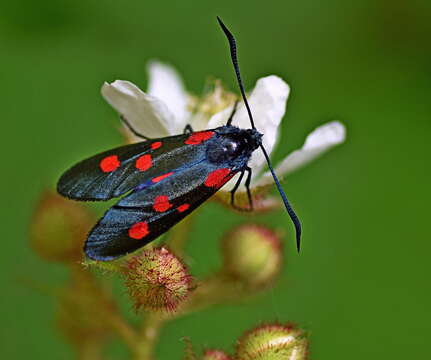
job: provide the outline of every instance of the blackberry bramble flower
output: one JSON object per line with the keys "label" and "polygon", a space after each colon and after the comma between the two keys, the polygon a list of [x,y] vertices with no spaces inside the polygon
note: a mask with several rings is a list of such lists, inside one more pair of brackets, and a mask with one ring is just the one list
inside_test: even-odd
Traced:
{"label": "blackberry bramble flower", "polygon": [[[102,95],[115,109],[120,115],[124,116],[136,130],[150,138],[162,137],[182,133],[186,125],[190,124],[195,131],[207,129],[225,125],[237,98],[235,95],[223,89],[219,82],[215,82],[214,89],[199,100],[187,94],[182,81],[177,72],[170,66],[155,61],[148,64],[149,79],[148,90],[144,92],[131,82],[120,80],[104,84],[102,88]],[[259,78],[248,99],[254,115],[256,128],[263,133],[263,144],[270,155],[275,148],[279,138],[279,126],[285,113],[286,105],[290,90],[288,84],[279,77],[274,75]],[[282,178],[316,158],[334,146],[341,143],[345,140],[345,127],[341,122],[333,121],[319,127],[309,134],[303,146],[287,156],[282,161],[275,169],[278,176]],[[254,151],[249,164],[253,171],[251,185],[252,191],[260,188],[264,188],[273,183],[270,173],[265,171],[266,161],[261,151]],[[250,128],[250,122],[244,105],[240,102],[232,124],[241,128]],[[230,191],[236,182],[231,181],[223,187],[219,193]],[[132,141],[139,140],[130,132],[127,137]],[[246,188],[240,187],[239,192],[244,192]]]}

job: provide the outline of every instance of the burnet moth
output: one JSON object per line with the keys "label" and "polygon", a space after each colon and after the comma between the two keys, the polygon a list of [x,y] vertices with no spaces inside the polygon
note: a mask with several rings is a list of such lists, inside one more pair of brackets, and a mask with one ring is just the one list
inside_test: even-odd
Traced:
{"label": "burnet moth", "polygon": [[63,174],[58,182],[57,189],[60,194],[71,199],[85,201],[104,201],[127,194],[108,210],[90,232],[83,249],[89,258],[102,261],[109,261],[132,252],[154,240],[188,215],[216,192],[236,174],[241,174],[231,192],[231,203],[234,207],[234,195],[246,173],[245,185],[251,210],[253,205],[249,187],[252,171],[248,164],[251,154],[259,148],[263,152],[279,192],[296,230],[296,239],[298,252],[300,247],[301,227],[299,220],[289,203],[270,162],[267,152],[262,144],[262,135],[255,127],[253,117],[244,91],[237,59],[236,40],[221,20],[217,19],[229,42],[232,61],[241,95],[247,110],[252,129],[241,129],[231,124],[235,113],[236,105],[225,126],[194,133],[188,125],[183,134],[151,140],[135,131],[124,117],[122,120],[136,136],[141,137],[144,141],[112,149],[91,157],[78,163]]}

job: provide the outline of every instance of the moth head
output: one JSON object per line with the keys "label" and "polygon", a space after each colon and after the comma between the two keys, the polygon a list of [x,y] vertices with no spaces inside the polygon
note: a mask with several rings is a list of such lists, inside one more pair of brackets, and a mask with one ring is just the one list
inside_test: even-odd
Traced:
{"label": "moth head", "polygon": [[256,150],[260,145],[262,141],[262,135],[255,129],[240,129],[234,128],[236,130],[220,134],[216,141],[214,141],[208,144],[207,153],[208,161],[218,164],[244,157],[248,158],[254,150]]}

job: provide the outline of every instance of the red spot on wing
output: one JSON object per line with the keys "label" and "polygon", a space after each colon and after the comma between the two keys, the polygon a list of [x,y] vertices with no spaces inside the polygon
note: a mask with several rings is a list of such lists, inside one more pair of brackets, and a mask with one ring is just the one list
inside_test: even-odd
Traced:
{"label": "red spot on wing", "polygon": [[143,171],[147,170],[148,169],[152,166],[152,160],[151,155],[146,154],[141,156],[136,160],[135,166],[138,170]]}
{"label": "red spot on wing", "polygon": [[156,183],[172,175],[174,173],[172,172],[168,172],[170,173],[166,173],[160,176],[153,178],[152,181],[154,183]]}
{"label": "red spot on wing", "polygon": [[151,149],[155,150],[156,149],[160,148],[162,146],[162,142],[158,141],[155,142],[151,144]]}
{"label": "red spot on wing", "polygon": [[218,187],[222,186],[225,182],[231,178],[233,176],[228,176],[231,172],[229,168],[222,168],[213,171],[209,173],[204,183],[205,186],[210,187]]}
{"label": "red spot on wing", "polygon": [[166,211],[172,207],[173,206],[170,202],[169,204],[169,200],[168,196],[164,195],[159,195],[161,196],[157,196],[154,200],[153,209],[158,212],[162,212]]}
{"label": "red spot on wing", "polygon": [[187,210],[190,206],[190,204],[186,203],[183,204],[177,207],[178,212],[183,212]]}
{"label": "red spot on wing", "polygon": [[203,132],[197,132],[192,134],[185,140],[185,144],[196,145],[208,140],[209,139],[214,136],[215,133],[212,131],[205,131]]}
{"label": "red spot on wing", "polygon": [[149,234],[148,224],[145,222],[138,222],[136,223],[130,227],[128,233],[130,238],[137,239],[137,240],[141,239]]}
{"label": "red spot on wing", "polygon": [[103,172],[111,172],[115,170],[120,166],[120,162],[117,155],[110,155],[112,156],[108,156],[102,159],[99,164],[100,168]]}

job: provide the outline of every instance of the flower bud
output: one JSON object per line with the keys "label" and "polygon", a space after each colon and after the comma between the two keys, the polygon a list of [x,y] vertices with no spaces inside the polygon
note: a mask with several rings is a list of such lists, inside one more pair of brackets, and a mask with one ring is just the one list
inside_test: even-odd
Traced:
{"label": "flower bud", "polygon": [[33,216],[30,231],[30,244],[39,256],[48,261],[65,262],[72,262],[79,261],[82,256],[82,245],[94,221],[93,217],[83,205],[63,198],[51,191],[46,191],[41,197]]}
{"label": "flower bud", "polygon": [[202,360],[231,360],[231,356],[230,358],[226,353],[221,350],[211,349],[207,350],[206,350],[203,355]]}
{"label": "flower bud", "polygon": [[236,352],[236,358],[243,360],[303,360],[307,358],[308,341],[303,331],[290,324],[285,325],[274,324],[270,325],[264,325],[256,328],[243,335],[238,342]]}
{"label": "flower bud", "polygon": [[282,249],[281,242],[278,235],[273,231],[261,225],[250,224],[246,224],[238,227],[233,230],[224,238],[222,243],[224,256],[224,271],[231,276],[237,278],[251,286],[262,286],[274,279],[280,269],[282,260]]}
{"label": "flower bud", "polygon": [[192,278],[188,273],[184,264],[173,254],[164,248],[155,248],[147,250],[136,256],[131,258],[123,268],[122,271],[125,276],[125,282],[131,297],[134,300],[136,309],[142,308],[158,311],[174,311],[187,297],[191,287]]}

